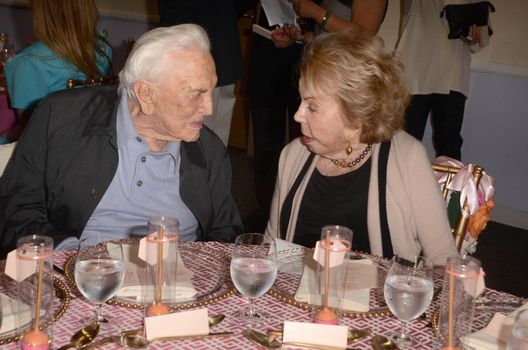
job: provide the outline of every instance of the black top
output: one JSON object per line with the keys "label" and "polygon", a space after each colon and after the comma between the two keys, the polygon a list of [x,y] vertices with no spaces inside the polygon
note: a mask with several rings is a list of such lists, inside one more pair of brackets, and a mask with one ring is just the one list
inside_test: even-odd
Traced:
{"label": "black top", "polygon": [[320,240],[322,226],[330,224],[341,225],[351,228],[353,232],[352,250],[370,252],[367,223],[367,209],[371,162],[369,158],[362,167],[352,172],[338,176],[324,176],[316,168],[310,179],[304,194],[299,211],[295,233],[293,241],[298,244],[314,248],[316,241]]}

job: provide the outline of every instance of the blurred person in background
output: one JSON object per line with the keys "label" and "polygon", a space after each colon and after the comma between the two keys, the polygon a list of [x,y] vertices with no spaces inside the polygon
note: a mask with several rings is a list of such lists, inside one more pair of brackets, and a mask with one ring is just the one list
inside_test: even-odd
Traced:
{"label": "blurred person in background", "polygon": [[51,93],[66,88],[68,79],[83,80],[90,78],[104,77],[109,74],[112,54],[111,48],[102,32],[97,29],[98,23],[98,12],[94,0],[30,0],[33,23],[33,35],[36,42],[18,53],[12,61],[5,66],[5,71],[7,86],[12,108],[17,110],[17,124],[4,135],[12,141],[17,140],[28,122],[31,112],[40,100]]}

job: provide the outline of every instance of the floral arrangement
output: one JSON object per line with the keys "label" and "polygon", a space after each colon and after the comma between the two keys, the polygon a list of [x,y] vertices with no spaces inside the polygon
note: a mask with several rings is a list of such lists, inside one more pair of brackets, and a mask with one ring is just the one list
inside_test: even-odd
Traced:
{"label": "floral arrangement", "polygon": [[[491,211],[496,204],[493,198],[495,191],[495,179],[483,172],[478,188],[475,183],[473,175],[474,165],[470,164],[465,165],[457,160],[443,156],[435,159],[435,164],[459,168],[458,173],[454,175],[447,187],[450,191],[451,197],[447,199],[448,211],[453,207],[453,201],[459,202],[457,206],[455,203],[456,214],[462,210],[463,215],[469,215],[468,225],[464,242],[463,241],[462,252],[473,254],[476,250],[477,240],[482,231],[486,228],[488,222],[491,218]],[[447,174],[442,172],[435,172],[436,177],[442,189],[447,179]],[[469,209],[469,214],[462,209],[466,200],[468,201]],[[451,214],[450,222],[453,222],[454,216]]]}

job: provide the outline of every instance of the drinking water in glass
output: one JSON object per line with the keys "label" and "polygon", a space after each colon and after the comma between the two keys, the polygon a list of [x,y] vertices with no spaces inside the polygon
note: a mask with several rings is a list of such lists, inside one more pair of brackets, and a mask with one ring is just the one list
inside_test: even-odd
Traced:
{"label": "drinking water in glass", "polygon": [[422,257],[416,257],[412,260],[408,260],[398,256],[394,256],[384,284],[384,298],[391,312],[403,323],[400,331],[391,335],[391,339],[398,344],[403,345],[409,345],[413,343],[412,338],[406,333],[406,323],[415,319],[425,312],[432,300],[433,290],[433,264],[429,259]]}
{"label": "drinking water in glass", "polygon": [[275,241],[266,242],[264,235],[256,233],[247,233],[238,236],[236,240],[232,255],[230,270],[231,278],[235,286],[240,293],[249,299],[249,307],[240,311],[238,315],[241,319],[249,321],[255,321],[264,320],[267,315],[261,312],[256,311],[253,304],[253,299],[262,295],[268,291],[274,283],[277,273],[277,269]]}

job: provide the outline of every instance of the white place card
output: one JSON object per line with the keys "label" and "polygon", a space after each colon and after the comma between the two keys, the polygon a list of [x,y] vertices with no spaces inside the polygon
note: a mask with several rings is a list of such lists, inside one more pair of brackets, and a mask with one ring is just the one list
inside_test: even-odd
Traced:
{"label": "white place card", "polygon": [[275,241],[275,245],[271,245],[269,250],[268,255],[271,255],[274,251],[275,253],[274,247],[276,247],[277,254],[279,255],[278,258],[282,255],[290,255],[290,253],[293,253],[304,250],[305,247],[302,246],[291,242],[286,241],[281,239],[275,238],[274,241]]}
{"label": "white place card", "polygon": [[208,312],[206,308],[194,310],[178,312],[159,316],[145,317],[145,330],[147,339],[150,340],[160,337],[182,336],[193,335],[206,335],[209,333],[208,316]]}
{"label": "white place card", "polygon": [[10,277],[15,281],[20,282],[24,280],[36,272],[37,262],[36,260],[32,260],[18,259],[18,265],[17,262],[17,254],[16,249],[8,253],[6,261],[5,270],[5,274]]}
{"label": "white place card", "polygon": [[[336,251],[331,250],[329,258],[329,267],[331,268],[343,264],[346,252],[344,248],[345,248],[344,244],[337,242],[332,242],[332,249],[338,250]],[[317,241],[314,251],[313,258],[316,261],[322,266],[325,267],[326,261],[326,250],[321,247],[321,241]],[[343,251],[338,251],[342,248]]]}
{"label": "white place card", "polygon": [[[147,239],[149,237],[145,237],[140,240],[139,244],[138,257],[152,266],[158,262],[158,244],[148,244]],[[163,260],[168,256],[168,250],[169,242],[164,242],[166,243],[162,243],[163,247]]]}
{"label": "white place card", "polygon": [[348,329],[346,326],[328,325],[309,323],[293,322],[285,321],[284,324],[283,343],[304,343],[319,346],[325,346],[345,349],[347,345],[347,337]]}

